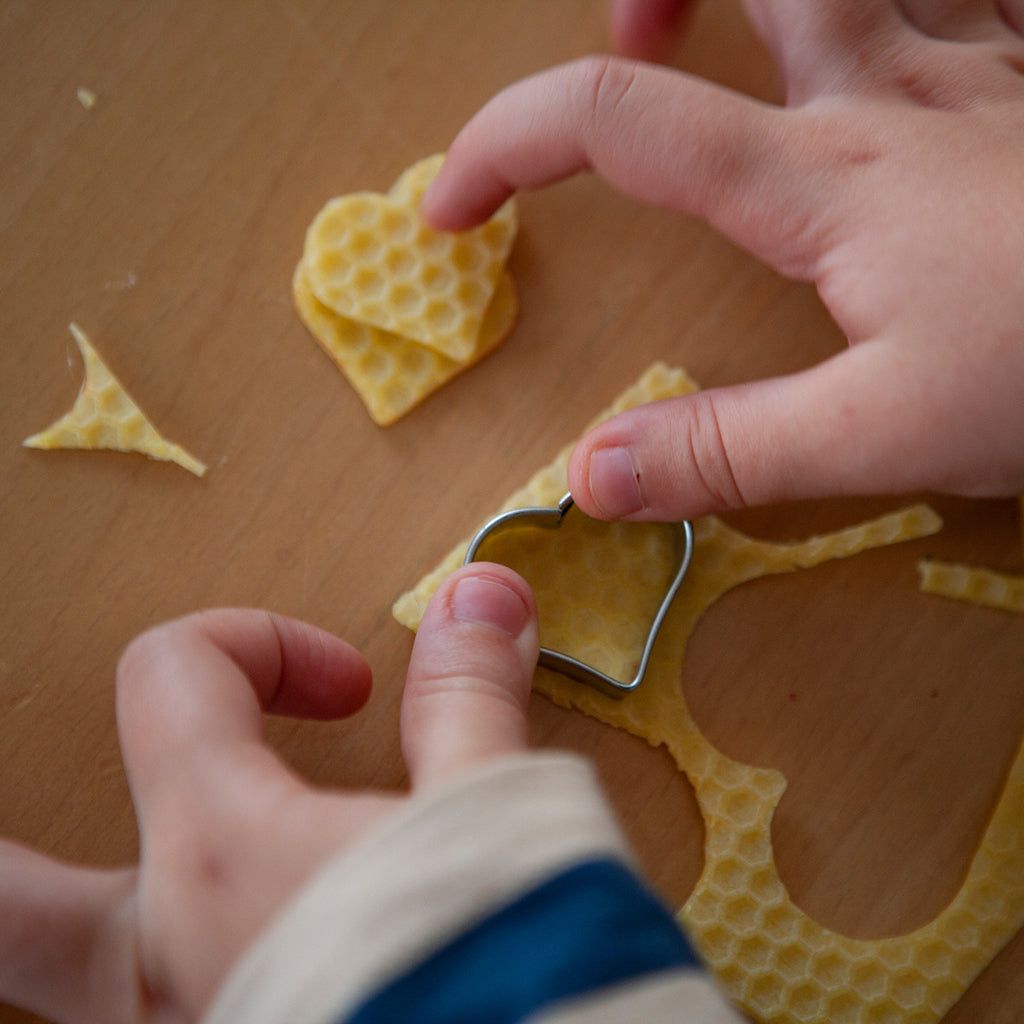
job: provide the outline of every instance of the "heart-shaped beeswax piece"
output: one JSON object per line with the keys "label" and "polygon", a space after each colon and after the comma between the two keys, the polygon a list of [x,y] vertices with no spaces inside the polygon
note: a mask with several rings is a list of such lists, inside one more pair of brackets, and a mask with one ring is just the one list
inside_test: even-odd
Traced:
{"label": "heart-shaped beeswax piece", "polygon": [[417,163],[402,175],[388,194],[358,192],[329,200],[307,230],[303,261],[306,280],[314,297],[337,314],[425,345],[458,362],[470,360],[478,346],[480,332],[515,237],[517,223],[514,200],[507,201],[492,218],[478,228],[459,233],[435,232],[421,218],[418,205],[427,186],[441,166],[442,154]]}

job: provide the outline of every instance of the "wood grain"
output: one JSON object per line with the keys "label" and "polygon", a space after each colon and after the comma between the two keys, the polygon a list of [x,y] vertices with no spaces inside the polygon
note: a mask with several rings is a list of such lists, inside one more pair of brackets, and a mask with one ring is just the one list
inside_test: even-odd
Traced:
{"label": "wood grain", "polygon": [[[390,429],[378,429],[293,314],[288,287],[306,225],[326,198],[361,188],[384,189],[412,161],[444,148],[460,125],[493,93],[526,73],[607,47],[598,0],[447,0],[158,3],[44,0],[0,5],[0,594],[0,832],[67,858],[110,865],[135,858],[134,820],[118,754],[111,687],[119,650],[142,628],[201,606],[262,605],[318,622],[363,648],[375,669],[376,695],[356,720],[328,725],[273,721],[268,734],[280,753],[320,785],[401,785],[396,709],[411,637],[390,618],[390,603],[656,358],[685,366],[705,387],[795,370],[834,353],[844,342],[811,288],[782,280],[695,221],[640,207],[588,175],[521,198],[521,233],[510,264],[523,302],[519,326],[503,348]],[[741,589],[714,607],[693,638],[684,667],[687,693],[701,726],[730,756],[780,767],[791,780],[776,825],[779,866],[797,901],[823,922],[857,935],[893,934],[929,919],[955,891],[997,793],[1024,720],[1021,619],[917,595],[913,564],[924,554],[1024,571],[1015,504],[937,500],[949,526],[936,538]],[[700,870],[702,826],[691,792],[662,751],[535,699],[533,741],[592,755],[654,881],[673,901],[682,901]],[[81,373],[66,325],[76,319],[158,428],[211,464],[205,480],[133,455],[27,452],[19,442],[70,408]],[[733,2],[703,5],[677,64],[768,100],[777,98],[772,66]],[[1024,941],[1018,936],[948,1017],[948,1024],[1009,1022],[1024,1002]],[[897,504],[881,500],[812,503],[734,515],[731,521],[757,536],[798,537],[855,521]],[[22,1024],[32,1017],[0,1007],[1,1024]],[[91,111],[75,99],[81,85],[97,93]]]}

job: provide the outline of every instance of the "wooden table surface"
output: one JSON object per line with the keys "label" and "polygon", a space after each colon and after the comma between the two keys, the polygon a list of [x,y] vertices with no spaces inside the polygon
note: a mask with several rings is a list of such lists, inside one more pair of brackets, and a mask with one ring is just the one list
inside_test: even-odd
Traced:
{"label": "wooden table surface", "polygon": [[[320,785],[402,785],[396,713],[411,637],[389,614],[393,601],[656,358],[686,367],[705,387],[798,369],[838,351],[844,341],[811,289],[781,279],[697,222],[641,207],[588,175],[520,198],[521,231],[510,264],[522,297],[520,323],[503,348],[393,427],[378,429],[292,312],[289,283],[308,222],[328,197],[360,189],[386,190],[405,166],[445,147],[463,122],[498,89],[530,72],[607,47],[599,0],[378,0],[293,0],[221,3],[6,0],[0,4],[0,696],[0,832],[67,858],[117,865],[136,856],[135,824],[117,750],[112,685],[119,650],[141,629],[203,605],[264,605],[340,632],[369,656],[377,683],[370,705],[353,721],[325,725],[272,720],[268,734],[284,756]],[[714,606],[694,635],[683,668],[687,695],[700,726],[731,757],[780,768],[791,780],[774,827],[780,872],[799,904],[823,923],[859,937],[897,934],[930,920],[956,891],[999,791],[1024,721],[1024,618],[919,595],[914,565],[925,554],[1021,573],[1024,566],[1016,504],[934,499],[948,526],[939,536],[745,586]],[[663,751],[535,697],[533,741],[592,755],[656,885],[678,905],[701,869],[702,826],[691,789]],[[66,325],[77,320],[158,427],[211,464],[204,480],[137,455],[26,451],[19,442],[71,408],[82,370]],[[779,97],[771,63],[732,2],[706,3],[674,63],[768,100]],[[898,498],[809,503],[727,517],[755,536],[797,539],[899,507]],[[1014,1021],[1024,1000],[1024,939],[1019,934],[946,1019],[957,1024]],[[75,98],[79,86],[97,94],[91,111]],[[0,1007],[1,1024],[33,1019]]]}

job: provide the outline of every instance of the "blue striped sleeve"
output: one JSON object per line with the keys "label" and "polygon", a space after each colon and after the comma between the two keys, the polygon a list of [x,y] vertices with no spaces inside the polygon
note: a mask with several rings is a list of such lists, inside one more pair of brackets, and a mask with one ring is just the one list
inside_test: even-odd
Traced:
{"label": "blue striped sleeve", "polygon": [[336,1024],[389,1024],[410,1019],[422,1024],[512,1024],[552,1004],[658,971],[700,965],[670,911],[624,866],[615,860],[601,859],[578,864],[541,884],[464,932],[366,1000]]}

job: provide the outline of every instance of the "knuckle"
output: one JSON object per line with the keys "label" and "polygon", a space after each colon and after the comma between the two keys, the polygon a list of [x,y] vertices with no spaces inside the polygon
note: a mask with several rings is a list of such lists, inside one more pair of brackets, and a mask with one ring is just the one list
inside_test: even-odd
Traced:
{"label": "knuckle", "polygon": [[584,100],[587,121],[593,130],[602,130],[619,120],[624,102],[629,95],[636,81],[636,62],[618,57],[595,55],[579,59],[574,68],[574,74],[579,78],[574,84],[575,90]]}
{"label": "knuckle", "polygon": [[702,490],[709,507],[722,509],[746,507],[747,503],[735,474],[731,452],[725,439],[713,396],[707,393],[699,393],[684,405],[685,413],[681,434],[688,449],[680,454],[691,464],[696,485]]}

